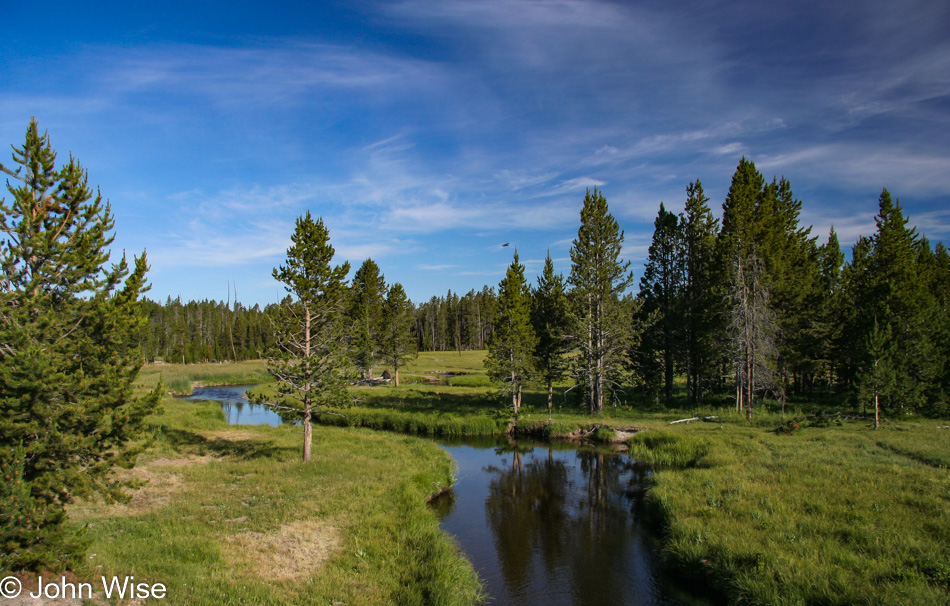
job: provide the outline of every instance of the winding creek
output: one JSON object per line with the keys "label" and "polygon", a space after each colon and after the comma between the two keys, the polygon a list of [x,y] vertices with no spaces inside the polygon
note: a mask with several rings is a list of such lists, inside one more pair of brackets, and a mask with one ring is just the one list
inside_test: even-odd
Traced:
{"label": "winding creek", "polygon": [[[655,551],[641,516],[641,500],[648,486],[651,470],[626,456],[606,449],[563,443],[541,444],[490,437],[439,440],[439,445],[450,454],[458,467],[457,480],[453,488],[432,503],[441,518],[442,529],[455,536],[460,546],[477,571],[494,605],[670,605],[696,602],[676,594],[658,579]],[[250,405],[243,397],[249,386],[198,388],[190,399],[219,401],[230,424],[280,424],[280,418],[267,407]]]}
{"label": "winding creek", "polygon": [[231,385],[227,386],[203,387],[194,388],[192,396],[184,396],[184,399],[197,400],[210,400],[219,402],[225,415],[228,424],[236,425],[243,424],[263,424],[275,426],[282,424],[282,419],[269,407],[250,403],[247,399],[245,393],[256,385]]}

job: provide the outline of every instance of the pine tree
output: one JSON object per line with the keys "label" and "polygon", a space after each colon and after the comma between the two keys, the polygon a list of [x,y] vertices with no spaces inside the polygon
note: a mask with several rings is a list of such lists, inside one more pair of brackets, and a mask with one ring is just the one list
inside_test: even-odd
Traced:
{"label": "pine tree", "polygon": [[569,336],[571,327],[570,309],[563,276],[554,272],[553,262],[548,251],[543,270],[532,298],[531,320],[537,339],[535,354],[539,377],[548,388],[548,410],[550,419],[553,407],[553,384],[563,379],[567,371],[566,355],[570,348]]}
{"label": "pine tree", "polygon": [[874,407],[874,429],[878,429],[880,425],[880,400],[893,394],[896,386],[896,368],[891,331],[888,325],[882,327],[875,318],[872,329],[865,340],[867,366],[859,372],[857,381],[859,396],[862,402],[873,401]]}
{"label": "pine tree", "polygon": [[[933,341],[935,301],[926,285],[925,274],[918,265],[918,256],[921,243],[915,228],[909,228],[899,201],[895,204],[886,188],[879,198],[879,213],[876,218],[877,232],[870,240],[871,246],[869,261],[871,281],[862,297],[861,311],[866,318],[879,318],[882,325],[881,330],[889,330],[894,340],[894,346],[904,357],[895,381],[893,405],[900,407],[922,408],[927,404],[930,388],[937,371]],[[874,331],[865,319],[862,342]]]}
{"label": "pine tree", "polygon": [[687,200],[679,221],[682,228],[683,262],[684,283],[683,287],[684,341],[688,399],[692,404],[702,401],[706,373],[714,356],[712,337],[719,321],[714,290],[714,269],[716,240],[719,229],[718,222],[712,215],[701,182],[697,180],[687,186]]}
{"label": "pine tree", "polygon": [[47,134],[40,135],[35,120],[27,128],[25,143],[12,154],[16,170],[0,164],[0,169],[10,177],[6,187],[12,198],[0,200],[0,465],[17,473],[18,482],[8,495],[26,516],[23,525],[10,518],[0,521],[0,539],[4,546],[0,568],[60,568],[76,561],[82,546],[65,526],[65,505],[77,496],[122,499],[128,483],[117,481],[109,472],[116,466],[131,467],[142,448],[146,416],[160,410],[161,385],[145,396],[133,396],[133,384],[144,360],[141,349],[146,319],[140,297],[145,291],[146,255],[136,258],[131,272],[125,258],[107,268],[114,224],[109,205],[88,187],[88,174],[73,157],[59,169]]}
{"label": "pine tree", "polygon": [[273,270],[273,277],[284,284],[289,295],[282,301],[276,326],[276,346],[266,358],[268,371],[277,379],[275,389],[284,400],[274,405],[286,419],[302,421],[304,436],[302,457],[305,462],[311,460],[312,431],[311,421],[313,414],[322,412],[325,406],[341,406],[349,403],[345,382],[347,366],[347,333],[343,322],[347,299],[346,275],[349,271],[349,262],[333,267],[331,263],[335,252],[329,241],[329,234],[321,217],[314,221],[308,211],[305,216],[298,218],[285,264]]}
{"label": "pine tree", "polygon": [[[727,196],[723,204],[722,227],[716,242],[712,292],[715,309],[727,310],[721,317],[723,321],[717,323],[712,334],[715,350],[721,355],[717,363],[734,362],[735,344],[734,322],[736,315],[735,305],[738,300],[736,286],[742,282],[735,274],[739,267],[750,267],[750,261],[754,258],[761,262],[757,249],[758,228],[756,222],[756,208],[762,200],[766,181],[752,162],[743,157],[734,173]],[[737,373],[736,378],[738,394],[738,385],[743,380]]]}
{"label": "pine tree", "polygon": [[531,295],[524,277],[524,266],[520,263],[516,249],[513,262],[509,266],[499,286],[498,308],[495,318],[495,329],[489,341],[488,352],[484,362],[489,378],[503,385],[503,392],[511,398],[513,413],[517,417],[521,406],[523,386],[531,380],[534,368],[534,353],[537,340],[531,325]]}
{"label": "pine tree", "polygon": [[743,157],[734,174],[723,208],[722,229],[719,236],[719,243],[722,251],[721,258],[727,260],[726,267],[734,265],[729,261],[739,256],[744,259],[750,258],[752,254],[757,253],[756,246],[757,229],[756,224],[756,208],[760,203],[764,193],[765,181],[752,162]]}
{"label": "pine tree", "polygon": [[354,364],[364,378],[372,378],[372,368],[380,354],[381,331],[383,308],[387,290],[384,278],[378,265],[369,257],[363,263],[353,276],[350,317],[352,324],[352,351]]}
{"label": "pine tree", "polygon": [[881,310],[871,309],[869,300],[872,296],[873,278],[871,264],[872,243],[870,237],[860,236],[852,248],[851,261],[842,268],[838,310],[843,324],[833,348],[833,354],[838,363],[840,387],[850,390],[855,387],[858,369],[865,366],[864,359],[866,352],[866,338],[871,328],[871,322]]}
{"label": "pine tree", "polygon": [[634,280],[628,263],[620,260],[624,235],[617,222],[610,213],[604,196],[596,189],[587,191],[581,213],[581,225],[571,250],[572,267],[569,282],[572,286],[572,304],[577,330],[575,345],[581,352],[574,365],[574,370],[583,389],[584,400],[592,414],[602,412],[607,390],[615,391],[622,379],[627,345],[631,336],[629,319],[624,316],[621,296]]}
{"label": "pine tree", "polygon": [[940,241],[936,246],[934,254],[934,270],[931,288],[935,300],[936,306],[934,317],[935,350],[937,371],[937,388],[934,400],[935,404],[932,413],[945,416],[950,412],[950,255],[944,244]]}
{"label": "pine tree", "polygon": [[842,269],[844,265],[844,256],[836,233],[833,226],[830,231],[828,241],[818,248],[818,270],[819,276],[814,303],[814,322],[811,334],[814,345],[811,358],[825,376],[828,385],[834,385],[839,374],[835,351],[835,345],[840,339],[845,316],[842,309]]}
{"label": "pine tree", "polygon": [[784,389],[791,386],[791,378],[800,391],[805,384],[810,385],[818,367],[813,363],[815,339],[811,332],[815,319],[815,307],[819,277],[815,239],[810,236],[810,227],[800,227],[801,202],[795,199],[789,181],[783,178],[766,185],[756,209],[756,253],[764,265],[764,280],[780,334],[778,369]]}
{"label": "pine tree", "polygon": [[668,403],[672,400],[674,373],[681,360],[684,322],[683,311],[684,272],[683,237],[681,227],[675,214],[666,210],[661,202],[657,217],[654,223],[655,229],[640,284],[640,295],[643,300],[642,313],[647,315],[656,314],[656,320],[644,336],[646,350],[659,354],[663,363],[664,393]]}
{"label": "pine tree", "polygon": [[416,356],[416,347],[415,340],[411,332],[414,317],[412,304],[400,283],[395,283],[389,288],[383,308],[381,344],[382,348],[382,359],[394,369],[393,375],[395,386],[399,387],[399,367],[406,361]]}

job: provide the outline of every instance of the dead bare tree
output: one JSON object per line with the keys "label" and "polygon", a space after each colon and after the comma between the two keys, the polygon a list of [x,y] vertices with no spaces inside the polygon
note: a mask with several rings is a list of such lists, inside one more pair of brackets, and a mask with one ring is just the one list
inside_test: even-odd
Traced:
{"label": "dead bare tree", "polygon": [[760,260],[753,254],[746,259],[737,256],[734,263],[733,279],[731,297],[732,301],[731,326],[733,345],[733,360],[736,370],[736,401],[737,411],[745,408],[747,419],[751,421],[756,393],[774,389],[778,386],[775,364],[778,352],[776,343],[779,333],[774,314],[769,305],[768,290],[762,279],[764,271]]}

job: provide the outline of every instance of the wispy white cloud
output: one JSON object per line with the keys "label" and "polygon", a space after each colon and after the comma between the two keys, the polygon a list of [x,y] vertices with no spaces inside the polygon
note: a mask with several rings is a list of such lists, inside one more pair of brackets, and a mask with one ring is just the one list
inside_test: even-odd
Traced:
{"label": "wispy white cloud", "polygon": [[259,260],[278,260],[290,244],[290,235],[293,229],[292,224],[278,221],[266,223],[258,222],[253,229],[238,229],[206,231],[200,221],[192,220],[185,229],[174,234],[167,234],[164,240],[148,248],[149,263],[154,268],[164,270],[186,267],[208,267],[239,266]]}
{"label": "wispy white cloud", "polygon": [[658,204],[680,211],[688,182],[702,178],[717,213],[739,155],[749,156],[766,175],[788,175],[805,200],[805,218],[822,235],[833,222],[844,242],[873,229],[874,199],[882,186],[910,202],[912,223],[926,220],[928,233],[948,234],[947,217],[935,209],[950,197],[950,52],[946,7],[925,0],[906,7],[883,2],[769,5],[743,0],[728,4],[686,0],[684,5],[598,0],[406,0],[371,5],[354,36],[339,44],[297,36],[229,39],[225,45],[173,42],[63,47],[43,58],[43,69],[5,73],[0,90],[1,131],[19,142],[27,117],[36,114],[56,138],[60,129],[94,151],[79,155],[123,215],[141,222],[134,233],[121,224],[121,236],[137,247],[147,247],[154,267],[254,268],[264,274],[285,252],[295,218],[307,210],[326,219],[339,257],[357,261],[370,255],[416,274],[440,274],[428,284],[451,285],[452,270],[499,277],[500,242],[512,241],[524,258],[538,259],[549,245],[562,261],[576,230],[584,188],[602,188],[627,237],[626,255],[644,259]]}
{"label": "wispy white cloud", "polygon": [[363,48],[303,42],[266,41],[258,46],[233,48],[178,44],[171,44],[135,49],[91,48],[100,62],[111,66],[99,72],[99,84],[119,95],[149,94],[158,91],[177,96],[199,95],[221,106],[256,104],[275,105],[313,101],[313,94],[341,90],[349,91],[352,104],[380,100],[383,94],[420,92],[444,76],[440,67],[434,63],[372,52]]}
{"label": "wispy white cloud", "polygon": [[930,153],[895,145],[877,147],[852,143],[833,143],[810,146],[803,146],[788,152],[758,157],[756,165],[766,172],[786,173],[792,170],[838,187],[843,185],[873,190],[887,188],[897,195],[932,196],[950,196],[950,181],[943,176],[950,174],[950,152]]}

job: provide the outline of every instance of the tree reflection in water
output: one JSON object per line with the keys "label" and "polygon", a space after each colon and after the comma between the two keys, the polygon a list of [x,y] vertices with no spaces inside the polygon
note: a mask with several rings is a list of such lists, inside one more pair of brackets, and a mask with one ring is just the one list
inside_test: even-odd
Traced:
{"label": "tree reflection in water", "polygon": [[[491,550],[470,543],[478,540],[478,523],[470,509],[467,520],[455,520],[447,530],[457,535],[465,552],[493,555],[496,562],[474,562],[485,580],[489,594],[501,604],[663,604],[653,578],[653,558],[637,521],[636,508],[649,472],[626,457],[595,449],[563,450],[510,443],[492,450],[484,449],[481,469],[460,469],[467,477],[477,473],[484,474],[484,532],[491,541]],[[475,497],[467,487],[458,499]],[[464,460],[476,458],[468,451]]]}

